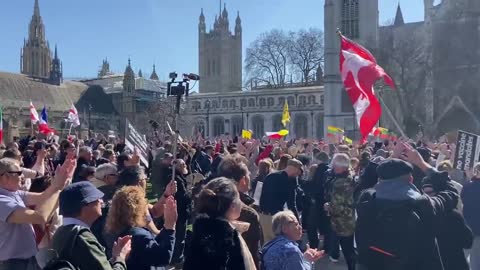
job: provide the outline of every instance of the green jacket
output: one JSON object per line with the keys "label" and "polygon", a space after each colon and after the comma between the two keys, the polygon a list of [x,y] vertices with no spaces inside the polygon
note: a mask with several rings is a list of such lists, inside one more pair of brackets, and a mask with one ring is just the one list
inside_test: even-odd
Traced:
{"label": "green jacket", "polygon": [[[118,258],[112,258],[112,265],[108,260],[103,247],[89,229],[86,228],[81,231],[73,245],[73,249],[70,255],[68,251],[71,246],[69,235],[73,233],[75,225],[68,225],[66,226],[61,226],[55,233],[52,240],[52,247],[59,255],[62,259],[67,260],[76,267],[82,270],[126,270],[125,261]],[[64,256],[62,258],[62,251]]]}

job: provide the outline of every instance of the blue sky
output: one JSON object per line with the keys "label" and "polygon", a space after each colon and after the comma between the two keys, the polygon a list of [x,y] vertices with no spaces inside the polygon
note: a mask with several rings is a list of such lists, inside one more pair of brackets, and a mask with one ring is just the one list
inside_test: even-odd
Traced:
{"label": "blue sky", "polygon": [[[52,48],[58,43],[59,56],[63,62],[64,77],[92,77],[96,75],[103,58],[108,57],[113,72],[123,72],[127,63],[127,58],[131,58],[134,70],[142,69],[143,74],[150,74],[154,62],[157,67],[157,73],[161,79],[167,79],[169,71],[176,71],[180,73],[198,72],[198,17],[203,6],[207,22],[207,28],[212,26],[215,14],[219,12],[219,0],[86,0],[79,1],[65,0],[40,0],[40,9],[46,28],[46,35]],[[323,29],[323,0],[226,0],[232,27],[238,9],[242,18],[244,50],[259,34],[274,28],[279,28],[287,31],[303,28],[317,27]],[[0,2],[0,71],[19,72],[19,55],[23,40],[28,34],[28,24],[33,13],[34,0],[22,0],[8,1]],[[398,1],[400,2],[406,22],[419,21],[423,19],[423,1],[413,0],[379,0],[380,18],[381,23],[394,17]]]}

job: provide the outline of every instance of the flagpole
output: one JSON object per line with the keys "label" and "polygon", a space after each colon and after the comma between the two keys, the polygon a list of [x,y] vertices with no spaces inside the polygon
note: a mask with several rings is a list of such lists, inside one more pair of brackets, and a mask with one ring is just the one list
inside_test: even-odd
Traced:
{"label": "flagpole", "polygon": [[32,138],[34,135],[33,122],[32,120],[31,122],[31,134]]}
{"label": "flagpole", "polygon": [[73,126],[73,123],[71,123],[68,134],[69,137],[71,135],[71,131]]}

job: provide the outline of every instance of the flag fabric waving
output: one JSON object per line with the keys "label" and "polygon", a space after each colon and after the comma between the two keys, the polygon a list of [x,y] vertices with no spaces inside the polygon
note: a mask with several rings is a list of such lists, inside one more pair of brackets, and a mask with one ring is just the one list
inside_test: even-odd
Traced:
{"label": "flag fabric waving", "polygon": [[71,123],[72,123],[73,127],[77,127],[80,126],[80,122],[78,112],[74,105],[72,103],[72,106],[69,111],[67,121]]}
{"label": "flag fabric waving", "polygon": [[0,143],[3,143],[3,109],[1,105],[0,106]]}
{"label": "flag fabric waving", "polygon": [[38,122],[39,122],[39,116],[37,111],[32,102],[30,100],[30,118],[32,123],[34,124]]}
{"label": "flag fabric waving", "polygon": [[41,118],[39,124],[39,132],[43,134],[47,135],[54,132],[54,130],[49,127],[48,124],[48,116],[47,112],[46,107],[44,107],[41,113]]}
{"label": "flag fabric waving", "polygon": [[242,138],[247,139],[251,139],[252,137],[253,132],[249,130],[242,130]]}
{"label": "flag fabric waving", "polygon": [[286,127],[287,123],[291,122],[290,121],[290,117],[288,103],[285,99],[285,102],[282,115],[282,119],[281,121],[284,127]]}
{"label": "flag fabric waving", "polygon": [[360,142],[364,142],[367,137],[372,131],[379,120],[382,112],[380,104],[375,95],[373,86],[376,81],[383,78],[385,83],[394,89],[394,83],[390,76],[378,65],[373,55],[367,50],[360,45],[341,35],[340,71],[344,86],[353,105],[362,137]]}
{"label": "flag fabric waving", "polygon": [[334,136],[336,134],[344,133],[344,130],[340,128],[332,126],[328,126],[327,129],[327,136]]}

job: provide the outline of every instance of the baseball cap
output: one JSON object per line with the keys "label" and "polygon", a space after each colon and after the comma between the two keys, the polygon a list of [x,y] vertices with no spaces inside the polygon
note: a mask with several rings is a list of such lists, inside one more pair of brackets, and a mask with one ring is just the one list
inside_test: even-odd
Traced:
{"label": "baseball cap", "polygon": [[104,194],[99,190],[90,182],[86,181],[82,181],[70,185],[66,187],[60,194],[59,200],[59,204],[60,214],[68,216],[69,213],[74,213],[80,210],[82,206],[96,201],[103,198]]}

